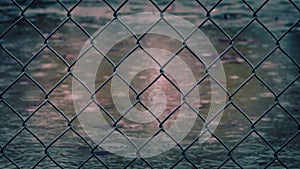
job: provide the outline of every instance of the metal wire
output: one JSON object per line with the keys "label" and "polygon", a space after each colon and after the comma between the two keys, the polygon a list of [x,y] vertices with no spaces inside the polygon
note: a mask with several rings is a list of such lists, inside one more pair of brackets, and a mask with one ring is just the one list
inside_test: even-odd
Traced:
{"label": "metal wire", "polygon": [[[54,34],[68,22],[74,23],[84,34],[91,42],[88,49],[95,49],[111,63],[115,70],[133,52],[138,49],[145,51],[140,41],[150,30],[145,31],[145,34],[137,36],[127,27],[126,23],[122,23],[118,18],[119,14],[122,9],[130,0],[123,1],[116,9],[109,0],[102,0],[110,8],[113,13],[113,17],[110,22],[115,21],[119,21],[132,35],[136,39],[137,43],[130,52],[126,54],[120,62],[116,64],[103,54],[93,43],[94,37],[79,23],[72,17],[72,11],[84,1],[79,0],[69,8],[65,3],[60,0],[55,0],[66,12],[65,19],[47,35],[43,34],[41,30],[33,23],[29,20],[25,14],[34,2],[34,0],[24,7],[19,4],[17,0],[11,0],[18,9],[20,13],[13,23],[4,30],[1,30],[0,41],[0,47],[4,52],[21,66],[22,71],[16,79],[0,92],[0,101],[17,115],[22,121],[22,128],[5,144],[0,146],[0,158],[5,158],[11,163],[10,165],[20,168],[19,164],[6,154],[6,148],[17,136],[25,130],[29,132],[34,138],[36,138],[44,150],[44,156],[31,167],[36,168],[44,159],[49,158],[57,167],[64,168],[55,158],[53,158],[48,150],[69,131],[73,132],[91,149],[90,153],[78,167],[79,168],[84,167],[87,162],[93,158],[103,165],[106,169],[110,166],[95,155],[95,151],[106,139],[112,132],[116,131],[123,135],[132,145],[136,147],[136,157],[131,160],[125,167],[129,167],[139,159],[149,168],[153,168],[149,162],[139,155],[140,150],[148,143],[160,132],[164,132],[177,146],[181,152],[181,158],[174,162],[171,168],[175,167],[183,161],[190,163],[194,168],[198,168],[197,164],[190,159],[187,155],[188,151],[197,141],[202,135],[198,136],[189,146],[184,147],[171,136],[164,128],[164,124],[183,104],[193,108],[188,102],[184,101],[179,104],[165,119],[161,120],[153,114],[140,99],[140,96],[155,83],[158,78],[163,77],[184,96],[185,94],[181,92],[177,85],[165,74],[163,70],[166,65],[160,65],[161,71],[159,75],[148,85],[140,92],[136,91],[126,79],[116,71],[93,92],[71,71],[74,66],[82,57],[87,52],[84,52],[71,63],[62,57],[54,48],[49,45],[49,41]],[[273,151],[274,156],[264,168],[271,166],[276,161],[286,168],[288,168],[283,161],[277,155],[294,139],[298,136],[300,127],[299,121],[293,115],[293,113],[286,109],[280,101],[280,96],[294,84],[300,77],[300,73],[286,86],[279,92],[274,91],[256,72],[259,67],[277,50],[282,51],[288,59],[292,60],[300,72],[300,64],[284,50],[280,44],[281,40],[291,32],[291,30],[299,24],[300,19],[298,18],[297,22],[289,27],[280,37],[275,36],[261,20],[256,14],[270,1],[264,1],[257,9],[253,9],[249,3],[245,0],[241,1],[252,11],[252,18],[235,35],[231,36],[214,20],[212,11],[218,7],[222,0],[217,1],[212,7],[208,7],[203,4],[201,0],[196,0],[197,4],[205,10],[206,14],[205,18],[198,28],[209,22],[213,24],[228,40],[228,47],[209,65],[205,65],[206,73],[203,78],[199,81],[195,87],[207,77],[214,79],[227,95],[229,99],[220,112],[224,110],[230,105],[234,107],[248,120],[251,125],[251,130],[233,147],[228,147],[224,141],[213,132],[207,129],[212,135],[227,151],[227,157],[219,164],[218,168],[225,166],[227,162],[232,161],[238,168],[243,168],[239,162],[232,154],[240,145],[241,143],[254,133]],[[115,75],[124,81],[137,96],[133,105],[140,104],[149,111],[159,124],[160,129],[140,148],[137,148],[124,132],[117,127],[118,123],[133,107],[130,107],[126,112],[122,112],[118,119],[114,119],[110,113],[100,104],[96,101],[95,94],[104,87]],[[210,74],[209,71],[217,61],[220,61],[228,50],[234,50],[252,69],[251,75],[247,79],[231,92],[229,91]],[[274,148],[268,140],[256,130],[256,126],[260,120],[268,114],[275,106],[279,106],[298,126],[297,132],[278,148]],[[20,60],[5,47],[3,39],[13,28],[22,21],[25,21],[42,37],[44,42],[40,50],[25,63]],[[238,92],[253,78],[259,80],[273,95],[275,99],[272,105],[255,121],[251,121],[249,116],[239,106],[233,99]],[[92,96],[90,102],[85,105],[83,109],[72,118],[68,117],[65,112],[55,105],[49,96],[67,77],[74,77]],[[72,124],[78,117],[83,112],[92,104],[96,104],[113,122],[113,126],[112,131],[95,146],[91,145],[73,126]],[[262,26],[273,39],[275,42],[273,49],[266,55],[255,65],[250,62],[235,45],[235,41],[254,21]],[[43,93],[45,98],[40,105],[38,105],[31,115],[25,118],[21,116],[19,112],[2,97],[5,94],[24,76],[30,79]],[[48,90],[43,87],[27,70],[27,66],[35,60],[40,52],[47,48],[67,66],[67,73],[53,86]],[[50,144],[46,144],[33,132],[27,127],[26,123],[46,104],[49,104],[66,119],[67,123],[65,130],[54,139]],[[164,19],[163,15],[167,10],[176,0],[171,1],[162,9],[155,1],[149,0],[150,4],[162,14],[160,19],[172,26],[173,25]],[[287,1],[300,13],[299,7],[291,0]],[[194,108],[194,112],[208,125],[212,121],[206,121]],[[191,51],[188,46],[184,43],[178,51],[178,53],[184,49]],[[189,36],[182,41],[186,42],[193,35],[192,31]],[[159,23],[157,22],[151,27],[154,27]],[[175,54],[169,61],[177,55]]]}

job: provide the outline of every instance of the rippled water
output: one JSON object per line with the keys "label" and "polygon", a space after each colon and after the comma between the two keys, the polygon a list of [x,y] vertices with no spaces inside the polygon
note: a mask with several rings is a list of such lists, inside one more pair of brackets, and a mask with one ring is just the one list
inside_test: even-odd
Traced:
{"label": "rippled water", "polygon": [[[81,99],[80,95],[72,95],[71,83],[73,78],[67,75],[69,65],[75,60],[88,37],[73,23],[69,21],[54,33],[48,41],[49,46],[57,52],[66,62],[59,58],[49,49],[40,50],[44,42],[43,38],[26,21],[22,20],[1,38],[1,45],[19,60],[13,60],[1,47],[0,52],[0,88],[2,99],[0,105],[0,168],[14,168],[6,156],[22,168],[29,168],[41,160],[39,168],[55,168],[52,158],[62,167],[71,168],[78,166],[89,157],[91,149],[79,136],[76,132],[80,133],[90,145],[95,146],[94,142],[88,138],[79,123],[77,118],[73,119],[74,115],[73,99]],[[288,115],[278,104],[266,116],[260,117],[274,102],[274,95],[257,79],[253,77],[233,98],[234,103],[253,121],[262,118],[255,126],[257,133],[253,133],[231,152],[232,157],[244,168],[263,168],[274,158],[274,152],[259,136],[263,136],[277,151],[289,138],[299,132],[296,120],[300,120],[299,103],[300,95],[299,91],[300,86],[299,79],[287,90],[280,95],[279,100],[283,108],[292,113]],[[256,69],[256,74],[277,93],[281,92],[287,85],[299,75],[299,69],[292,60],[300,62],[299,23],[280,42],[281,48],[291,56],[291,60],[278,49]],[[235,39],[234,44],[254,67],[275,47],[276,42],[258,22],[254,22],[248,27]],[[288,28],[299,20],[300,13],[288,1],[276,0],[270,2],[258,12],[258,19],[279,38]],[[229,149],[234,148],[251,130],[251,124],[241,112],[234,105],[229,105],[225,110],[215,134]],[[231,36],[235,35],[243,26],[251,20],[252,11],[239,1],[222,1],[211,13],[212,19]],[[46,36],[66,18],[66,11],[57,3],[48,1],[37,1],[25,12],[25,16]],[[228,157],[228,150],[213,136],[206,142],[201,144],[195,143],[184,153],[198,168],[215,168],[224,162]],[[96,0],[82,3],[72,11],[72,18],[91,34],[107,23],[112,18],[112,11],[102,2]],[[235,51],[231,49],[223,56],[222,61],[226,75],[228,92],[232,92],[251,75],[252,70],[248,63]],[[174,3],[166,12],[186,19],[194,24],[199,25],[204,21],[206,13],[195,1],[178,1]],[[296,168],[300,165],[299,136],[297,136],[276,155],[288,168]],[[145,160],[155,168],[169,168],[181,158],[181,151],[178,146],[164,153]],[[142,125],[128,121],[120,120],[119,128],[132,137],[147,137],[157,130],[157,124]],[[228,40],[225,35],[221,33],[215,25],[208,21],[201,28],[214,45],[218,53],[222,53],[228,46]],[[20,11],[9,1],[0,3],[0,29],[1,33],[19,17]],[[133,159],[112,154],[99,147],[94,152],[95,156],[112,168],[122,168]],[[165,113],[174,108],[180,101],[179,94],[166,79],[163,79],[149,89],[158,88],[164,90],[169,100]],[[120,116],[113,105],[109,83],[96,95],[96,100],[116,118]],[[210,84],[207,80],[199,85],[201,100],[191,103],[205,115],[210,105]],[[131,1],[121,9],[121,16],[144,11],[157,11],[148,1]],[[150,80],[158,75],[157,70],[148,70],[138,74],[130,84],[139,89],[148,84]],[[205,74],[204,67],[186,51],[182,53],[182,58],[196,74],[196,79],[200,79]],[[135,42],[128,40],[118,44],[107,54],[115,63],[120,60],[120,53],[124,55]],[[184,148],[191,144],[198,135],[203,125],[199,117],[192,130],[180,143]],[[96,83],[101,83],[113,73],[113,67],[104,61],[98,70],[99,76]],[[83,167],[88,168],[103,168],[102,163],[93,157]],[[138,160],[132,164],[132,168],[145,168],[143,161]],[[176,168],[193,168],[188,162],[183,160]],[[59,139],[53,142],[57,137],[66,131],[71,120],[74,131],[70,130]],[[262,2],[252,0],[248,1],[255,11]],[[230,159],[223,168],[233,168],[237,167]],[[202,1],[207,8],[214,6],[214,1]],[[146,42],[153,44],[158,38],[152,35]],[[142,98],[147,106],[151,105],[147,100],[150,90]],[[270,167],[279,169],[281,164],[276,160]],[[31,77],[44,88],[44,92],[32,81]],[[22,67],[18,61],[26,66],[26,74],[22,74]],[[157,1],[161,8],[166,5],[167,1]],[[67,1],[66,6],[71,7],[75,2]],[[111,1],[114,7],[118,6],[119,1]],[[36,59],[29,61],[33,54],[37,54]],[[19,1],[21,5],[27,5],[28,1]],[[51,91],[50,96],[45,96],[45,92]],[[45,148],[51,158],[45,156]],[[300,6],[300,2],[295,0],[295,4]],[[45,102],[45,97],[49,98],[50,102]],[[172,117],[170,123],[165,126],[172,125]],[[159,47],[168,48],[168,45]],[[13,83],[12,87],[6,88]],[[32,136],[31,132],[38,137]],[[132,97],[131,102],[136,98]]]}

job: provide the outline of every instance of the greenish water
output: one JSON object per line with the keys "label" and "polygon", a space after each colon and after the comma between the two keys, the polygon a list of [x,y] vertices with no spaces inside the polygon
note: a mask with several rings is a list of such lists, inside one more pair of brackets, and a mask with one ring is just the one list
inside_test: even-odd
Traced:
{"label": "greenish water", "polygon": [[[53,49],[66,61],[65,63],[47,48],[38,53],[35,59],[29,61],[31,57],[39,51],[44,43],[43,38],[26,21],[22,20],[1,38],[1,45],[17,58],[22,64],[26,65],[26,73],[35,79],[47,92],[52,91],[48,97],[51,102],[45,102],[45,95],[39,87],[24,74],[21,78],[22,66],[1,48],[0,53],[0,89],[1,93],[0,112],[0,168],[15,168],[8,159],[12,159],[20,168],[30,168],[40,160],[39,168],[60,168],[50,159],[53,158],[61,167],[70,168],[75,168],[88,158],[91,153],[91,148],[74,132],[70,130],[59,139],[53,143],[55,139],[67,129],[69,121],[75,116],[72,97],[72,76],[64,78],[68,71],[67,64],[71,64],[75,60],[88,37],[71,21],[66,22],[64,26],[57,30],[48,41],[49,46]],[[251,123],[237,108],[231,105],[224,110],[222,118],[218,127],[214,133],[216,135],[203,144],[195,143],[185,152],[187,158],[200,168],[216,168],[228,158],[228,151],[216,138],[220,139],[229,149],[234,148],[230,155],[244,168],[263,168],[274,158],[274,150],[259,137],[263,136],[275,150],[280,150],[277,156],[284,165],[290,168],[298,168],[300,163],[299,134],[281,150],[280,147],[291,137],[299,132],[300,109],[299,105],[300,93],[300,83],[298,78],[278,99],[282,107],[289,111],[290,115],[277,105],[269,113],[262,117],[263,113],[274,103],[275,97],[257,78],[253,78],[240,90],[233,97],[233,101],[247,116],[252,122],[261,119],[254,125],[257,133],[253,133],[240,144],[238,144],[251,129]],[[254,68],[268,53],[274,49],[276,42],[259,23],[255,21],[234,40],[234,46],[250,61],[250,65],[231,48],[221,59],[225,70],[228,92],[234,92],[252,73],[251,63]],[[292,61],[300,62],[299,22],[280,42],[281,48],[289,54],[292,60],[278,49],[256,69],[256,75],[269,85],[274,92],[279,93],[292,81],[299,76],[299,68]],[[258,14],[259,20],[272,31],[279,38],[288,28],[299,20],[300,12],[287,1],[280,0],[269,2]],[[234,35],[247,23],[251,20],[252,12],[240,1],[223,1],[211,13],[212,19],[230,35]],[[46,36],[66,18],[66,11],[57,3],[48,0],[35,2],[25,13],[26,17]],[[82,3],[72,11],[72,18],[91,34],[110,21],[113,14],[108,6],[99,1],[87,1]],[[205,12],[195,1],[176,1],[166,12],[186,19],[194,24],[199,25],[205,18]],[[99,147],[95,150],[94,155],[82,168],[104,168],[96,157],[112,168],[124,168],[132,159],[111,154]],[[145,159],[154,168],[169,168],[181,158],[181,150],[178,146],[160,155]],[[229,40],[218,29],[215,25],[208,21],[201,28],[211,41],[219,54],[228,47]],[[0,3],[0,34],[18,18],[20,13],[15,5],[8,1]],[[141,137],[147,137],[157,130],[157,124],[142,126],[126,121],[120,121],[120,128],[130,136]],[[121,16],[144,11],[157,11],[148,1],[131,1],[121,9]],[[199,85],[201,101],[194,104],[205,115],[210,105],[210,84],[207,80]],[[110,88],[109,83],[96,95],[97,101],[102,105],[115,117],[119,115],[114,107],[109,93]],[[116,63],[130,48],[135,43],[129,40],[115,46],[107,55]],[[186,51],[182,57],[195,73],[196,79],[200,79],[205,73],[204,67]],[[203,125],[199,117],[192,130],[180,143],[184,148],[191,144],[198,137]],[[160,87],[165,90],[170,89],[166,96],[173,99],[168,106],[166,113],[179,103],[178,95],[168,82],[155,83],[154,87]],[[156,71],[151,70],[142,72],[131,82],[137,88],[141,88],[157,75]],[[97,84],[102,82],[113,73],[113,68],[107,62],[103,62],[99,70],[100,75]],[[96,145],[87,137],[76,117],[72,123],[73,128],[85,138],[92,147]],[[142,160],[137,160],[130,167],[135,168],[143,168],[147,167]],[[180,168],[194,168],[184,160],[175,167]],[[238,168],[230,159],[222,168]],[[248,2],[256,10],[261,3],[253,0]],[[275,161],[269,168],[283,168],[279,161]],[[214,1],[202,1],[207,8],[212,7]],[[158,4],[162,7],[169,2],[160,0]],[[11,87],[7,88],[17,77],[21,77]],[[120,2],[116,0],[111,2],[115,8]],[[75,2],[68,0],[67,7],[71,7]],[[19,1],[23,8],[29,1]],[[156,41],[154,36],[145,41]],[[137,126],[132,128],[121,127],[126,125]],[[50,158],[45,155],[45,148],[49,153]],[[295,4],[299,7],[300,2],[295,0]],[[33,136],[26,129],[30,130],[38,139]],[[168,48],[168,45],[159,47]],[[42,108],[35,110],[43,104]],[[52,87],[59,83],[57,87]],[[18,136],[13,138],[19,132]]]}

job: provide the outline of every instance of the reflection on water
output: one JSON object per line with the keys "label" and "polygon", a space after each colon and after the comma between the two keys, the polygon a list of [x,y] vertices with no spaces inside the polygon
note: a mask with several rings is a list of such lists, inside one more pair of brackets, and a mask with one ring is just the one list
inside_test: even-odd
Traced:
{"label": "reflection on water", "polygon": [[[72,78],[68,72],[68,66],[74,61],[88,37],[70,20],[53,34],[48,41],[49,46],[44,46],[44,40],[42,36],[48,36],[65,18],[66,13],[60,4],[45,0],[35,2],[25,13],[29,20],[42,31],[42,35],[32,28],[24,19],[11,29],[1,40],[1,44],[7,51],[0,49],[0,89],[1,93],[0,112],[0,164],[1,168],[12,168],[10,158],[21,167],[27,168],[42,160],[39,166],[43,168],[52,168],[56,166],[51,157],[62,167],[78,166],[89,157],[91,149],[79,136],[76,132],[80,133],[92,147],[96,145],[86,135],[79,124],[74,112],[71,89]],[[227,81],[227,91],[234,92],[252,73],[252,67],[259,65],[255,71],[257,76],[249,80],[246,85],[234,95],[233,100],[235,104],[226,107],[219,126],[214,133],[229,149],[235,148],[230,154],[243,168],[254,168],[266,166],[274,157],[274,152],[267,142],[277,151],[290,137],[299,131],[296,120],[300,120],[299,103],[300,95],[299,90],[300,84],[298,79],[285,92],[280,92],[292,81],[299,76],[299,34],[299,23],[280,42],[281,48],[276,49],[263,63],[259,62],[275,48],[276,41],[258,22],[254,22],[234,40],[234,46],[239,50],[229,49],[221,59],[224,65]],[[279,0],[270,2],[257,14],[261,21],[278,37],[298,20],[300,12],[287,1]],[[217,8],[210,12],[215,22],[231,35],[236,34],[238,30],[251,20],[252,11],[239,1],[222,1]],[[73,19],[91,34],[109,21],[113,14],[108,6],[101,1],[89,2],[85,1],[72,11]],[[186,156],[200,168],[213,168],[219,166],[228,156],[228,150],[215,138],[213,137],[203,144],[194,143],[186,152]],[[206,13],[196,2],[179,0],[169,7],[167,12],[184,18],[195,24],[199,24],[205,19]],[[180,102],[180,95],[166,78],[162,78],[141,96],[141,100],[147,107],[151,105],[151,89],[162,89],[169,100],[162,119]],[[100,147],[93,151],[96,158],[92,157],[86,164],[86,168],[102,168],[103,166],[97,159],[112,168],[122,168],[132,160],[128,158],[121,158],[106,151]],[[142,137],[147,137],[158,129],[158,122],[143,126],[128,120],[121,120],[118,124],[119,128],[131,136]],[[278,158],[289,168],[297,168],[299,161],[299,135],[277,154]],[[219,53],[223,52],[228,46],[229,41],[224,34],[220,32],[216,26],[210,22],[206,22],[201,29],[210,39]],[[169,151],[146,160],[152,167],[170,167],[181,158],[181,151],[178,146]],[[9,2],[0,2],[1,9],[0,28],[1,34],[19,15],[19,10]],[[120,115],[112,104],[109,81],[96,95],[97,100],[116,120]],[[209,78],[199,85],[201,100],[190,103],[204,115],[210,107],[210,97]],[[107,55],[116,63],[136,44],[131,38],[113,47]],[[120,10],[122,15],[145,11],[157,11],[148,1],[131,1]],[[193,71],[198,81],[205,73],[204,66],[187,51],[183,51],[180,56]],[[131,83],[137,90],[142,90],[159,72],[155,70],[147,70],[137,74]],[[113,68],[108,61],[104,61],[99,68],[98,77],[96,84],[100,86],[113,72]],[[202,121],[199,116],[192,130],[180,144],[184,147],[190,145],[197,136],[203,125]],[[143,45],[167,49],[170,45],[163,46],[159,45],[172,43],[172,47],[177,47],[176,41],[169,39],[158,44],[155,35],[144,38]],[[260,81],[263,80],[276,94],[281,93],[279,97],[280,105],[276,105],[268,114],[262,116],[274,103],[275,98],[272,92]],[[147,167],[142,161],[136,161],[132,166],[138,168]],[[248,3],[256,10],[261,2],[252,0]],[[191,168],[188,162],[183,161],[178,164],[179,168]],[[256,132],[250,134],[251,128],[251,122],[260,119],[255,125]],[[236,167],[233,161],[229,160],[224,167],[231,168]],[[205,7],[212,7],[213,1],[203,1]],[[129,91],[131,103],[135,101],[134,91]],[[270,167],[281,167],[280,161],[276,160]],[[158,1],[159,7],[164,7],[167,3],[163,1]],[[235,147],[247,134],[251,135],[236,147]],[[66,7],[70,7],[76,2],[68,1]],[[28,1],[19,1],[23,8]],[[114,7],[119,5],[119,1],[112,1]],[[26,65],[26,73],[23,72],[21,64]],[[59,135],[64,135],[57,141],[52,143]],[[72,121],[72,130],[66,131]],[[247,61],[240,57],[239,52],[245,56]],[[80,99],[80,93],[73,99]],[[144,109],[139,104],[136,109]],[[45,156],[45,148],[50,157]],[[37,54],[35,58],[31,61],[33,54]],[[171,119],[167,126],[173,124]],[[20,133],[15,139],[13,135]],[[15,55],[14,59],[8,55]],[[294,2],[299,5],[299,0]],[[170,77],[171,82],[175,80]],[[261,139],[262,135],[266,140]],[[9,87],[11,83],[15,84]]]}

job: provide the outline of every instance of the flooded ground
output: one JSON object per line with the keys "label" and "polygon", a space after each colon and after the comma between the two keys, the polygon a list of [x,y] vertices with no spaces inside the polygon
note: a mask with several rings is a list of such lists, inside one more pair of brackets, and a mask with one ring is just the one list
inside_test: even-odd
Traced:
{"label": "flooded ground", "polygon": [[[100,147],[94,150],[94,156],[90,156],[91,150],[96,144],[88,138],[79,123],[74,111],[72,92],[72,77],[68,76],[68,68],[78,56],[83,45],[90,38],[75,24],[78,24],[91,35],[106,24],[113,18],[113,11],[102,1],[83,1],[71,12],[72,20],[66,20],[66,11],[58,2],[47,0],[33,2],[24,14],[28,20],[22,19],[7,32],[4,31],[20,17],[20,10],[10,1],[0,3],[0,45],[0,95],[0,168],[16,168],[12,162],[22,168],[30,168],[38,163],[39,168],[76,168],[89,158],[83,168],[104,168],[103,163],[111,168],[123,168],[133,159],[118,156],[106,151]],[[201,30],[207,35],[219,54],[224,54],[221,59],[225,70],[228,92],[236,94],[232,97],[233,103],[224,110],[222,118],[214,136],[204,143],[193,143],[201,131],[203,123],[199,117],[191,131],[179,144],[186,149],[185,156],[199,168],[216,168],[231,157],[243,168],[263,168],[273,161],[269,168],[297,168],[300,163],[300,144],[299,132],[300,108],[299,104],[300,94],[299,70],[300,56],[300,40],[299,13],[300,0],[293,1],[297,8],[287,1],[281,0],[269,1],[257,14],[260,23],[255,21],[234,39],[234,47],[239,50],[230,49],[225,52],[230,42],[215,24],[221,27],[232,37],[252,19],[253,13],[242,1],[234,0],[220,2],[210,13],[214,23],[207,21],[201,26]],[[198,2],[178,0],[166,10],[170,14],[181,17],[196,25],[202,24],[206,18],[206,12]],[[147,107],[151,105],[146,99],[152,89],[158,88],[164,91],[169,103],[164,113],[166,114],[180,103],[180,94],[165,78],[149,88],[142,99]],[[182,158],[181,148],[177,146],[163,154],[145,159],[153,168],[169,168]],[[158,124],[141,125],[121,120],[119,124],[120,129],[133,137],[150,137],[158,128]],[[147,1],[130,1],[120,9],[120,16],[142,12],[157,12],[156,8]],[[96,99],[115,119],[120,116],[112,103],[109,83],[96,94]],[[198,86],[200,92],[201,100],[192,104],[196,108],[204,115],[209,109],[211,92],[208,79]],[[187,51],[183,51],[182,58],[195,74],[196,80],[200,80],[205,73],[205,67]],[[116,64],[135,42],[129,39],[113,47],[107,54]],[[155,70],[147,70],[138,74],[130,84],[140,90],[160,73]],[[96,84],[100,86],[113,72],[113,67],[105,60],[100,67]],[[130,167],[135,168],[146,168],[146,164],[138,158]],[[176,168],[194,168],[187,160],[183,159]],[[249,0],[249,4],[254,10],[258,9],[262,2]],[[223,168],[239,168],[230,158]],[[243,87],[237,91],[240,85],[252,75],[254,67],[256,75]],[[280,47],[275,50],[276,41],[264,27],[268,28],[279,41]],[[203,1],[203,5],[209,9],[217,2],[211,1]],[[66,8],[71,9],[76,1],[63,1]],[[17,0],[23,10],[30,2],[25,0]],[[155,42],[157,37],[149,36],[145,44]],[[169,2],[161,0],[155,2],[162,8]],[[252,131],[251,123],[254,123],[255,132],[244,140],[243,138]],[[117,0],[112,0],[112,8],[118,7],[121,3]],[[53,32],[51,32],[65,20],[64,26]],[[293,27],[286,36],[280,38],[292,25]],[[43,36],[47,37],[52,33],[45,46]],[[136,99],[131,90],[131,103]],[[166,126],[172,125],[172,117]],[[272,107],[270,111],[262,117],[262,115]],[[164,46],[158,47],[169,48],[168,44]],[[273,104],[278,100],[280,104]],[[264,59],[269,54],[269,58]]]}

